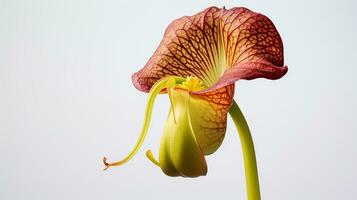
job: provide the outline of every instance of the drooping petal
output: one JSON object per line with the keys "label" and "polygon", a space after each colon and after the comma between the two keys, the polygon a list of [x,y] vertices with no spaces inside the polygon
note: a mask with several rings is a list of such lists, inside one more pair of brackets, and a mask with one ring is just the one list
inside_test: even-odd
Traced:
{"label": "drooping petal", "polygon": [[[234,8],[227,10],[223,8],[210,7],[195,15],[182,17],[176,20],[169,25],[165,32],[164,37],[159,46],[144,68],[132,76],[133,83],[137,89],[147,92],[156,81],[163,77],[173,75],[184,77],[191,75],[200,78],[207,87],[212,87],[217,88],[216,83],[219,81],[221,86],[227,85],[232,82],[225,82],[225,79],[219,80],[225,73],[231,73],[235,80],[243,79],[264,78],[281,78],[286,72],[288,68],[283,66],[284,62],[283,55],[283,45],[280,36],[272,22],[266,17],[261,14],[253,12],[245,8]],[[242,69],[227,70],[230,68],[246,68],[248,62],[250,70]]]}
{"label": "drooping petal", "polygon": [[154,103],[157,95],[165,88],[170,91],[172,91],[173,86],[176,84],[182,83],[184,79],[180,77],[166,77],[155,83],[155,84],[151,89],[149,97],[147,104],[145,115],[144,122],[141,133],[138,139],[136,144],[130,153],[123,159],[119,161],[110,163],[108,162],[106,157],[103,158],[103,162],[105,166],[106,166],[104,170],[108,169],[109,167],[118,166],[126,163],[127,162],[136,154],[143,143],[147,133],[151,119],[151,117],[153,106]]}

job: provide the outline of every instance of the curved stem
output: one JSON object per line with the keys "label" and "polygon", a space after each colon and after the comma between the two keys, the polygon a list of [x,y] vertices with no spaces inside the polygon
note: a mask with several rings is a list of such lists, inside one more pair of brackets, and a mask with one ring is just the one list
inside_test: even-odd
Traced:
{"label": "curved stem", "polygon": [[258,175],[254,146],[251,134],[247,123],[244,116],[236,102],[233,99],[233,103],[231,107],[229,112],[235,124],[238,131],[241,142],[244,160],[246,180],[247,192],[248,200],[260,200],[259,178]]}

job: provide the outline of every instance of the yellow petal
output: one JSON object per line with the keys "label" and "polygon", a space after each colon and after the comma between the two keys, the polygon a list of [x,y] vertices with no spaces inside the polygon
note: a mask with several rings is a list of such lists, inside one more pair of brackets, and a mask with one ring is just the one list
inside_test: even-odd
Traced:
{"label": "yellow petal", "polygon": [[184,90],[176,90],[173,94],[176,119],[176,124],[174,120],[174,114],[171,107],[168,116],[161,141],[160,147],[159,160],[160,166],[164,173],[170,176],[197,177],[198,176],[206,175],[207,171],[207,165],[203,154],[197,142],[190,119],[190,109],[189,105],[190,101],[190,96],[188,91]]}

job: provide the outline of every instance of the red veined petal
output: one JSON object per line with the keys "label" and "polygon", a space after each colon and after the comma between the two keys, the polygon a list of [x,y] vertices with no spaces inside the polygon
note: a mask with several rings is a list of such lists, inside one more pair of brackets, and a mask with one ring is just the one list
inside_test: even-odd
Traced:
{"label": "red veined petal", "polygon": [[245,8],[231,8],[233,9],[226,10],[221,18],[224,24],[222,28],[224,44],[226,54],[229,67],[233,67],[240,63],[254,62],[258,62],[267,64],[271,64],[278,67],[283,67],[284,63],[283,52],[283,44],[280,36],[274,25],[269,18],[261,14],[253,12]]}
{"label": "red veined petal", "polygon": [[132,79],[135,87],[141,91],[148,92],[153,84],[162,77],[173,75],[186,78],[186,77],[191,75],[199,78],[202,80],[207,79],[211,70],[214,70],[219,48],[219,34],[220,30],[218,26],[220,22],[220,16],[219,9],[215,7],[211,7],[195,15],[182,17],[172,22],[166,29],[163,39],[155,52],[143,69],[133,75]]}
{"label": "red veined petal", "polygon": [[278,79],[285,75],[288,70],[287,66],[284,66],[283,45],[281,38],[273,23],[264,15],[256,13],[244,8],[234,8],[225,11],[222,17],[223,23],[223,37],[225,50],[227,58],[227,62],[229,67],[216,83],[207,89],[198,93],[202,93],[226,86],[238,80],[243,79],[251,80],[257,78]]}
{"label": "red veined petal", "polygon": [[233,99],[234,93],[234,84],[230,84],[230,85],[223,87],[204,93],[197,94],[197,93],[190,92],[191,98],[190,109],[196,111],[191,114],[191,121],[196,138],[201,149],[204,154],[207,155],[214,153],[218,149],[222,142],[224,138],[226,130],[227,122],[227,115]]}
{"label": "red veined petal", "polygon": [[[165,32],[164,37],[159,46],[144,68],[131,77],[136,88],[147,93],[153,84],[162,77],[173,75],[184,77],[192,75],[199,78],[208,86],[210,91],[219,86],[224,86],[229,84],[233,81],[241,79],[266,78],[281,78],[286,72],[288,67],[283,67],[283,45],[280,36],[272,22],[265,16],[251,11],[245,8],[220,9],[215,7],[210,7],[195,15],[182,17],[176,20],[169,25]],[[240,69],[228,69],[230,68],[242,68]],[[228,72],[230,75],[223,75]]]}

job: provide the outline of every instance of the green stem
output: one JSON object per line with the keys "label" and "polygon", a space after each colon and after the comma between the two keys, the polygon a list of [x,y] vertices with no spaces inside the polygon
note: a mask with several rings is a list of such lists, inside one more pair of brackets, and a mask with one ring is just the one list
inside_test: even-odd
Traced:
{"label": "green stem", "polygon": [[260,200],[259,178],[258,175],[254,146],[251,134],[247,123],[244,116],[236,102],[233,99],[233,103],[231,107],[229,112],[237,128],[241,142],[244,160],[246,180],[247,192],[248,200]]}

